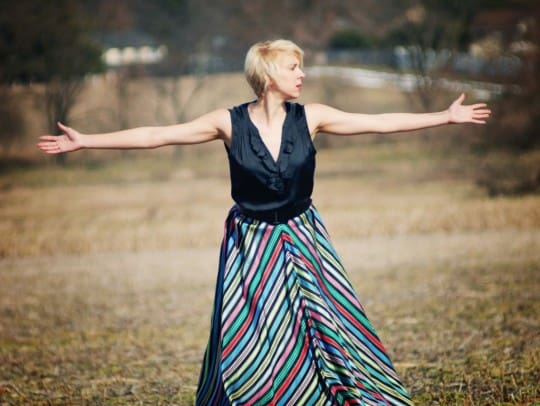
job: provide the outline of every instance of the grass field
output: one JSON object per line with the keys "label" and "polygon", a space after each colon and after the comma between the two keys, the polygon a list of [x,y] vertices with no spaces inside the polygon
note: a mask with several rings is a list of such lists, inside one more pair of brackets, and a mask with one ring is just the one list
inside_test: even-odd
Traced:
{"label": "grass field", "polygon": [[[227,161],[221,145],[186,148],[180,156],[172,149],[141,152],[70,155],[68,167],[59,167],[46,160],[3,165],[0,175],[0,384],[0,405],[129,404],[192,404],[209,327],[223,221],[230,205]],[[479,158],[460,150],[454,152],[419,141],[417,137],[393,137],[380,142],[337,141],[332,149],[320,149],[314,199],[368,314],[417,405],[540,405],[540,195],[490,198],[474,181]],[[484,156],[482,164],[503,160],[510,166],[540,161],[537,152],[515,158],[510,155]],[[372,99],[382,107],[383,96]]]}
{"label": "grass field", "polygon": [[[0,181],[2,188],[0,207],[1,254],[0,271],[0,404],[192,404],[203,350],[206,344],[223,218],[230,205],[225,153],[219,148],[185,154],[182,160],[139,153],[101,163],[72,164],[66,169],[44,164],[5,172]],[[471,158],[461,154],[453,156],[431,153],[415,142],[391,142],[320,150],[315,200],[367,311],[396,364],[397,369],[418,404],[533,404],[540,401],[540,306],[540,196],[489,198],[464,175]]]}

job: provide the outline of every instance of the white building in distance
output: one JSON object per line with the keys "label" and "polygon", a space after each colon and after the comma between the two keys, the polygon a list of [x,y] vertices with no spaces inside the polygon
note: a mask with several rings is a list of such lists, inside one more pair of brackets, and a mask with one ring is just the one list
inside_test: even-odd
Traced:
{"label": "white building in distance", "polygon": [[104,51],[102,55],[103,60],[108,68],[116,68],[129,65],[144,64],[155,64],[161,62],[167,54],[167,46],[158,43],[153,38],[144,33],[136,31],[125,31],[127,32],[101,33],[96,35],[96,40],[102,44]]}

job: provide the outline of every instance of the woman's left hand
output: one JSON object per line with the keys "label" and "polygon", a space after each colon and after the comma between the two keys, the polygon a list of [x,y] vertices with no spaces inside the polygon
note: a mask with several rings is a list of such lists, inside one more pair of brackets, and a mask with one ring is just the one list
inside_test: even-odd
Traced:
{"label": "woman's left hand", "polygon": [[491,110],[487,109],[487,105],[485,103],[481,103],[470,105],[464,105],[462,104],[465,98],[465,94],[463,92],[450,106],[448,109],[449,119],[449,123],[466,123],[485,124],[491,113]]}

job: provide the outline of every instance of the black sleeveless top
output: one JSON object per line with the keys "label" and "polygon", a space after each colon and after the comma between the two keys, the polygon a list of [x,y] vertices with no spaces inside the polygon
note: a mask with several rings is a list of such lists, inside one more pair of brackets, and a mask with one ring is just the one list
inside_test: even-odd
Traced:
{"label": "black sleeveless top", "polygon": [[316,152],[308,128],[303,105],[285,102],[286,116],[283,123],[281,143],[277,162],[272,156],[263,141],[256,127],[251,120],[248,113],[248,102],[230,109],[232,125],[232,139],[230,148],[226,146],[229,158],[231,185],[231,194],[234,201],[242,208],[253,211],[275,210],[303,205],[310,201],[313,188]]}

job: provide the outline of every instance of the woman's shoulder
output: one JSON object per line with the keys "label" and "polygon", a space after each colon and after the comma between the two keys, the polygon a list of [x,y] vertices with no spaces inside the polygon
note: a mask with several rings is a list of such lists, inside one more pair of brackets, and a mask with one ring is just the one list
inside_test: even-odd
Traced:
{"label": "woman's shoulder", "polygon": [[304,105],[305,114],[307,119],[313,121],[322,114],[330,108],[329,106],[325,105],[326,104],[311,102],[313,103],[308,103]]}
{"label": "woman's shoulder", "polygon": [[236,114],[243,114],[246,112],[247,112],[248,105],[253,103],[253,101],[250,101],[239,104],[238,104],[228,108],[227,110],[231,113]]}
{"label": "woman's shoulder", "polygon": [[326,110],[332,107],[329,106],[321,103],[313,102],[312,103],[308,103],[304,105],[304,110],[305,108],[306,112],[317,112]]}
{"label": "woman's shoulder", "polygon": [[323,120],[330,115],[334,114],[334,113],[340,111],[328,105],[320,103],[309,103],[304,106],[306,115],[309,120],[316,121]]}
{"label": "woman's shoulder", "polygon": [[333,107],[320,103],[309,103],[304,105],[305,114],[306,120],[308,124],[309,131],[312,135],[313,138],[319,130],[321,124],[325,122],[328,118],[332,116],[332,112],[337,111]]}

